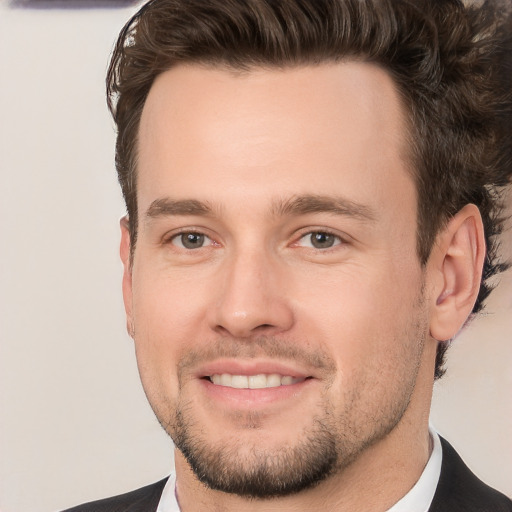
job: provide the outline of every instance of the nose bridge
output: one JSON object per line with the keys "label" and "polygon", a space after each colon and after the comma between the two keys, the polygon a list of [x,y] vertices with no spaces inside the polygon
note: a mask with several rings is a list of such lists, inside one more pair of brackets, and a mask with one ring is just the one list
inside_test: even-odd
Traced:
{"label": "nose bridge", "polygon": [[270,333],[289,329],[293,321],[293,315],[286,298],[285,289],[278,284],[284,279],[283,270],[277,258],[262,247],[251,246],[235,250],[225,262],[221,274],[221,281],[218,299],[215,309],[214,324],[214,329],[228,332],[235,337],[246,337],[258,333]]}

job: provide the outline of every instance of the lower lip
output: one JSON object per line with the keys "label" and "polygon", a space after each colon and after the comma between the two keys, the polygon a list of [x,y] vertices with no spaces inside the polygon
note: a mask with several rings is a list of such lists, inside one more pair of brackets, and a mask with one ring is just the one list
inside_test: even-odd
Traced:
{"label": "lower lip", "polygon": [[258,389],[241,389],[218,385],[213,384],[209,379],[201,379],[200,382],[204,391],[210,399],[223,402],[243,408],[244,406],[252,408],[280,401],[292,399],[302,394],[305,390],[313,384],[313,379],[309,379],[293,384],[289,385]]}

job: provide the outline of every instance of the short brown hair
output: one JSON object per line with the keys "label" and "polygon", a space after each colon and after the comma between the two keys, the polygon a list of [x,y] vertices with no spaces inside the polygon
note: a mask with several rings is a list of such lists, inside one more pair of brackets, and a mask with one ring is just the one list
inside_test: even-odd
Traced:
{"label": "short brown hair", "polygon": [[[286,67],[354,59],[376,63],[388,71],[401,94],[410,122],[411,170],[416,182],[418,197],[418,227],[417,250],[421,263],[426,264],[437,233],[453,215],[468,203],[477,204],[483,218],[487,247],[482,283],[473,313],[479,312],[491,289],[488,280],[507,266],[497,258],[496,236],[502,229],[501,189],[511,180],[512,166],[510,70],[505,59],[510,58],[512,24],[510,15],[498,0],[466,6],[459,0],[151,0],[125,25],[117,41],[107,77],[108,103],[118,129],[115,163],[128,211],[132,249],[137,237],[137,142],[140,117],[150,88],[158,75],[180,63],[198,63],[240,69],[259,67]],[[439,343],[435,377],[441,377],[446,343]]]}

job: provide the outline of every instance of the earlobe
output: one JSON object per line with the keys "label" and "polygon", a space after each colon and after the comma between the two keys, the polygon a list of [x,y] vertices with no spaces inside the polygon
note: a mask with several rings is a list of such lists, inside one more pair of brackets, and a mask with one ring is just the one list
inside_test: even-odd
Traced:
{"label": "earlobe", "polygon": [[434,300],[430,324],[430,333],[433,338],[440,341],[445,341],[453,338],[462,327],[470,315],[479,291],[485,254],[485,243],[482,220],[478,209],[473,203],[464,207],[450,220],[445,228],[439,233],[436,244],[432,252],[429,264],[437,276],[434,293]]}
{"label": "earlobe", "polygon": [[132,339],[134,336],[134,332],[132,310],[132,279],[131,256],[131,243],[128,218],[125,215],[120,221],[121,232],[120,255],[124,267],[122,284],[124,305],[126,314],[127,330]]}

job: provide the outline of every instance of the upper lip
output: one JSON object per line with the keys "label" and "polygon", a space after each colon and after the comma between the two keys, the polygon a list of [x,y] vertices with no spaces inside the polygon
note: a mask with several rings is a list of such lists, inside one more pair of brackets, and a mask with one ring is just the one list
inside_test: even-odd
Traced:
{"label": "upper lip", "polygon": [[296,378],[305,378],[313,376],[306,371],[298,368],[294,365],[277,361],[226,359],[219,359],[202,365],[195,373],[197,378],[202,378],[217,374],[245,375],[247,376],[263,374],[278,374],[282,376],[290,376]]}

